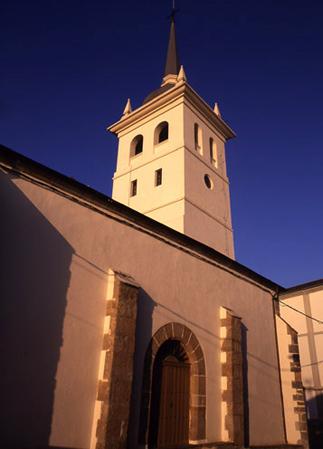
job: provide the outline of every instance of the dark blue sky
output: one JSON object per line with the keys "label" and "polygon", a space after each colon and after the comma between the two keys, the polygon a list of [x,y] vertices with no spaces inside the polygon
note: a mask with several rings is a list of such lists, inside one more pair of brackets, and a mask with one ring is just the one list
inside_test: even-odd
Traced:
{"label": "dark blue sky", "polygon": [[[323,160],[322,128],[323,124],[323,2],[292,0],[275,1],[203,0],[176,0],[181,11],[177,19],[177,37],[180,56],[190,84],[210,105],[218,100],[223,117],[237,133],[237,138],[227,145],[228,170],[231,183],[232,212],[237,260],[254,270],[286,286],[323,277],[323,178],[322,174]],[[159,86],[163,72],[169,25],[166,19],[172,0],[76,1],[32,1],[3,0],[0,13],[2,18],[0,68],[0,141],[11,148],[109,195],[117,150],[116,138],[105,132],[105,126],[118,120],[129,96],[135,108],[149,92]]]}

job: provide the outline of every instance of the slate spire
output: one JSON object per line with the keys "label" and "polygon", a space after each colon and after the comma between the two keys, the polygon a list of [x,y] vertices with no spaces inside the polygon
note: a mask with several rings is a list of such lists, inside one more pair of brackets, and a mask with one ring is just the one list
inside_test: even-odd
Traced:
{"label": "slate spire", "polygon": [[169,38],[167,54],[164,75],[164,79],[170,75],[177,76],[180,69],[179,59],[178,57],[176,44],[175,21],[175,14],[177,10],[173,9],[170,18],[171,18],[171,22]]}

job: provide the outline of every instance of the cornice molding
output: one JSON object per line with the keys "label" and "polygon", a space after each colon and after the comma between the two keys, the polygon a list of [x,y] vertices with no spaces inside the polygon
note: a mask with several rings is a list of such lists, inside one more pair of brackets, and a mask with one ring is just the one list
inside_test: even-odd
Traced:
{"label": "cornice molding", "polygon": [[143,105],[126,116],[124,116],[117,122],[108,127],[107,130],[117,135],[128,127],[137,123],[146,117],[150,114],[182,97],[185,103],[185,100],[195,107],[198,112],[204,116],[211,125],[227,140],[235,137],[235,133],[226,123],[222,118],[215,114],[211,107],[184,81],[182,81],[174,86],[174,87]]}

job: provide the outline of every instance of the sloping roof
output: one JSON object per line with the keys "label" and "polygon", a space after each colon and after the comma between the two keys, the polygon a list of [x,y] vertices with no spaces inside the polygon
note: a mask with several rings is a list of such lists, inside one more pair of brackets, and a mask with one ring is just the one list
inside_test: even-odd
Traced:
{"label": "sloping roof", "polygon": [[153,91],[145,97],[144,102],[143,100],[143,105],[153,99],[157,97],[175,86],[172,84],[168,83],[170,84],[166,84]]}
{"label": "sloping roof", "polygon": [[162,238],[182,250],[192,252],[195,256],[205,258],[236,274],[247,278],[269,289],[276,291],[284,292],[286,290],[276,283],[264,277],[245,266],[200,242],[199,242],[136,211],[89,187],[77,181],[28,158],[0,144],[0,166],[6,171],[15,175],[25,177],[31,177],[56,189],[56,193],[60,194],[64,193],[71,201],[82,200],[82,206],[87,207],[91,206],[92,210],[96,207],[99,214],[103,209],[113,219],[117,219],[115,216],[126,219],[129,225],[133,224],[139,226],[144,231],[148,232],[158,238]]}

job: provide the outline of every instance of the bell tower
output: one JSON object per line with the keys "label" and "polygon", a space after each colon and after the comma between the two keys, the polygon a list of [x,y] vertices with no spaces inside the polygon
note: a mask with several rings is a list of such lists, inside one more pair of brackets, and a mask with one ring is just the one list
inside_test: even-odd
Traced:
{"label": "bell tower", "polygon": [[222,119],[217,104],[213,110],[188,84],[183,67],[179,65],[176,43],[174,14],[172,14],[165,70],[161,86],[146,97],[142,105],[133,110],[129,99],[119,121],[107,129],[115,134],[119,139],[117,165],[113,180],[113,189],[112,198],[152,218],[209,246],[234,259],[233,234],[231,220],[229,185],[226,171],[225,150],[225,142],[236,135]]}

